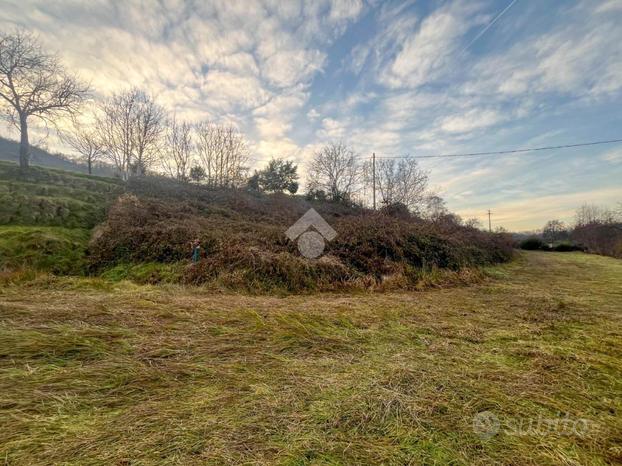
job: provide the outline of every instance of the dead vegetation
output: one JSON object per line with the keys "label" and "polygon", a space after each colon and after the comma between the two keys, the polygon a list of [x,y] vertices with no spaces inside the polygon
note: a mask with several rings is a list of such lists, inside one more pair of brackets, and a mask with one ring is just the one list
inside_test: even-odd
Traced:
{"label": "dead vegetation", "polygon": [[[198,264],[184,267],[177,281],[199,285],[218,285],[226,288],[262,291],[281,290],[291,292],[310,290],[361,289],[390,289],[399,284],[405,288],[414,288],[429,274],[446,273],[507,261],[512,257],[511,238],[502,234],[489,234],[460,224],[451,216],[432,221],[409,216],[405,218],[332,202],[312,202],[299,197],[278,194],[268,195],[236,190],[214,190],[188,185],[182,188],[172,182],[143,180],[130,180],[129,190],[133,193],[121,197],[110,209],[107,220],[95,230],[89,249],[89,259],[92,271],[97,273],[120,264],[189,262],[191,240],[199,238],[204,256]],[[327,244],[324,257],[320,260],[310,260],[300,256],[295,242],[289,241],[283,232],[312,206],[339,232],[337,238]]]}

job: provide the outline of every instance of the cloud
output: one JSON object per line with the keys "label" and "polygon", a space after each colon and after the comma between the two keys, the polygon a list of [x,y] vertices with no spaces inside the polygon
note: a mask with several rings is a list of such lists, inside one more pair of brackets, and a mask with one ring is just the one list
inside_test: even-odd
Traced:
{"label": "cloud", "polygon": [[504,120],[504,117],[498,112],[494,110],[476,108],[459,115],[453,115],[443,118],[440,122],[440,128],[444,131],[450,133],[463,133],[470,132],[475,130],[489,127],[497,124]]}
{"label": "cloud", "polygon": [[[309,4],[295,1],[285,2],[266,0],[196,2],[166,1],[151,4],[147,9],[141,1],[127,1],[121,7],[106,1],[82,2],[68,0],[50,3],[43,0],[8,1],[0,13],[0,24],[3,28],[21,25],[38,33],[46,49],[60,52],[66,66],[91,83],[98,99],[133,86],[145,88],[170,110],[185,119],[216,119],[240,122],[247,134],[268,138],[286,138],[292,122],[309,97],[305,89],[316,74],[323,71],[326,55],[322,48],[328,46],[365,9],[365,3],[357,0],[323,0]],[[274,139],[263,145],[253,143],[257,147],[275,146]]]}
{"label": "cloud", "polygon": [[352,50],[348,59],[347,68],[353,73],[358,75],[361,71],[371,51],[370,47],[365,44],[357,44]]}
{"label": "cloud", "polygon": [[602,155],[601,158],[604,161],[609,162],[613,164],[618,164],[622,163],[622,149],[617,148],[609,151]]}
{"label": "cloud", "polygon": [[213,70],[208,72],[201,80],[200,89],[201,94],[206,98],[208,106],[222,113],[230,112],[236,109],[236,108],[243,111],[257,107],[265,103],[270,97],[270,93],[264,89],[260,81],[251,75],[239,75],[226,71]]}
{"label": "cloud", "polygon": [[363,10],[364,5],[362,1],[358,0],[337,0],[332,3],[328,20],[335,24],[339,24],[343,25],[349,21],[357,18]]}
{"label": "cloud", "polygon": [[342,139],[345,134],[346,129],[346,125],[344,123],[331,118],[322,118],[322,128],[317,132],[318,136],[321,140],[330,141],[337,141]]}
{"label": "cloud", "polygon": [[[491,0],[448,0],[444,2],[355,0],[214,0],[207,2],[164,0],[149,3],[133,0],[121,4],[105,0],[5,0],[0,11],[0,27],[7,31],[18,24],[38,33],[47,50],[57,51],[66,65],[92,84],[95,100],[131,86],[142,86],[180,119],[191,121],[208,119],[235,124],[247,135],[255,160],[285,155],[303,163],[322,143],[342,139],[362,155],[434,155],[614,138],[622,96],[622,8],[617,0],[564,2],[553,5],[536,2],[518,2],[471,47],[465,47],[499,11],[499,4]],[[613,149],[607,152],[585,151],[585,157],[544,154],[532,163],[520,157],[480,160],[423,159],[421,164],[431,169],[433,182],[459,211],[523,196],[533,199],[580,188],[587,194],[592,183],[615,186],[621,165],[619,151]],[[560,173],[546,171],[557,155]],[[33,138],[46,133],[33,125]],[[56,142],[51,134],[47,143],[54,151]]]}
{"label": "cloud", "polygon": [[464,218],[477,218],[482,221],[487,220],[485,213],[489,207],[493,212],[492,219],[493,227],[502,226],[512,231],[518,231],[540,228],[550,219],[560,219],[568,223],[572,223],[573,217],[577,208],[586,202],[594,203],[600,205],[614,205],[622,196],[622,188],[606,188],[602,189],[587,190],[568,193],[539,196],[536,203],[530,198],[506,202],[490,202],[475,209],[464,209],[457,212]]}
{"label": "cloud", "polygon": [[617,0],[609,0],[604,2],[596,8],[596,12],[599,13],[606,13],[618,11],[622,11],[622,3],[621,3]]}
{"label": "cloud", "polygon": [[300,82],[305,82],[317,72],[321,70],[325,58],[324,54],[316,50],[290,50],[288,51],[279,51],[265,59],[262,69],[262,74],[269,84],[280,87],[290,87]]}
{"label": "cloud", "polygon": [[584,95],[595,96],[619,92],[622,88],[622,82],[619,78],[622,67],[622,50],[619,45],[622,40],[622,31],[619,27],[620,15],[603,16],[592,10],[587,5],[581,4],[577,8],[564,11],[567,21],[545,33],[522,39],[508,50],[504,50],[484,58],[475,64],[470,78],[466,84],[465,91],[512,97],[528,94],[541,94],[546,93]]}
{"label": "cloud", "polygon": [[474,16],[475,8],[461,2],[455,2],[432,13],[421,24],[419,30],[408,35],[399,52],[381,78],[382,82],[390,87],[396,88],[409,87],[414,88],[427,83],[455,62],[455,53],[460,47],[460,40],[467,31],[474,26],[482,23],[487,18],[480,16]]}
{"label": "cloud", "polygon": [[312,121],[314,121],[318,119],[320,116],[320,114],[314,107],[307,112],[307,118]]}

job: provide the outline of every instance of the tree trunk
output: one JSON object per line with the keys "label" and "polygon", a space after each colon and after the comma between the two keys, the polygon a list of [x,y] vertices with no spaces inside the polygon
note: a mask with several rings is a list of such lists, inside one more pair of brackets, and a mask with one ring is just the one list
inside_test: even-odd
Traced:
{"label": "tree trunk", "polygon": [[87,159],[88,173],[90,176],[92,173],[92,160],[90,157]]}
{"label": "tree trunk", "polygon": [[30,149],[28,135],[27,120],[25,116],[20,116],[20,134],[21,132],[20,144],[19,157],[20,169],[27,170],[29,166]]}

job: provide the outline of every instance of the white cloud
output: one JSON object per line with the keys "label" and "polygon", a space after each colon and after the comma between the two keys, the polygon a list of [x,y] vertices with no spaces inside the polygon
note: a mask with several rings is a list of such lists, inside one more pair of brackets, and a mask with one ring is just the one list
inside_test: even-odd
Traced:
{"label": "white cloud", "polygon": [[622,163],[622,149],[617,148],[609,151],[604,154],[599,158],[604,161],[609,162],[613,164],[618,164]]}
{"label": "white cloud", "polygon": [[440,122],[440,128],[444,131],[450,133],[463,133],[470,132],[475,130],[489,127],[497,124],[504,120],[503,116],[495,110],[474,108],[462,114],[444,117]]}
{"label": "white cloud", "polygon": [[334,0],[331,6],[329,17],[330,21],[336,24],[342,24],[346,22],[357,18],[363,9],[363,2],[359,0]]}
{"label": "white cloud", "polygon": [[486,18],[482,16],[472,16],[476,9],[460,2],[455,2],[434,12],[423,21],[418,31],[408,36],[396,57],[382,76],[382,81],[391,87],[397,88],[404,87],[416,87],[427,83],[450,65],[455,62],[455,52],[460,46],[460,38],[472,27],[483,22]]}
{"label": "white cloud", "polygon": [[270,84],[280,87],[290,87],[300,82],[305,82],[321,69],[325,58],[324,54],[316,50],[290,50],[286,51],[279,51],[265,59],[262,69],[262,74]]}
{"label": "white cloud", "polygon": [[621,11],[622,9],[622,3],[618,0],[608,0],[599,5],[596,9],[597,14],[598,13],[607,13],[617,11]]}
{"label": "white cloud", "polygon": [[317,132],[318,136],[321,140],[330,141],[337,141],[343,139],[346,131],[346,126],[344,123],[331,118],[322,118],[322,128]]}
{"label": "white cloud", "polygon": [[59,52],[67,66],[89,82],[99,98],[136,85],[154,94],[159,101],[183,119],[219,119],[239,122],[245,131],[269,138],[268,145],[275,145],[275,138],[286,138],[292,122],[309,96],[305,91],[315,74],[322,71],[326,56],[322,50],[363,12],[364,4],[358,0],[322,0],[311,4],[294,1],[256,0],[240,1],[218,0],[191,4],[174,0],[150,4],[148,8],[141,1],[129,1],[120,6],[102,0],[84,3],[69,0],[50,3],[43,0],[7,0],[0,12],[0,27],[6,28],[21,25],[38,33],[46,49]]}
{"label": "white cloud", "polygon": [[307,117],[310,121],[314,121],[318,119],[321,115],[314,107],[307,112]]}
{"label": "white cloud", "polygon": [[262,104],[268,100],[270,94],[263,88],[261,83],[258,79],[248,75],[238,75],[225,71],[212,70],[207,72],[201,83],[200,88],[201,92],[205,96],[207,105],[223,112],[229,112],[239,107],[243,110],[252,109]]}
{"label": "white cloud", "polygon": [[599,15],[586,5],[582,4],[577,8],[563,12],[567,21],[547,32],[537,36],[523,39],[508,50],[484,58],[473,67],[470,80],[464,84],[464,91],[482,94],[515,97],[522,95],[550,93],[559,94],[567,93],[579,96],[595,96],[619,92],[622,88],[621,72],[622,68],[622,30],[619,26],[620,17],[613,14],[609,16]]}
{"label": "white cloud", "polygon": [[369,46],[365,44],[357,44],[352,50],[349,57],[347,67],[349,70],[358,75],[361,71],[371,51]]}

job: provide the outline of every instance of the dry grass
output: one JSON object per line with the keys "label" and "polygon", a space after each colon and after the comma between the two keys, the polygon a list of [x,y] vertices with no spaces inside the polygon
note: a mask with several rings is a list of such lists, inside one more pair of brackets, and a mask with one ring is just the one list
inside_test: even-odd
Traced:
{"label": "dry grass", "polygon": [[[277,297],[209,294],[199,288],[135,285],[128,282],[112,283],[96,279],[48,278],[3,287],[0,292],[0,380],[0,456],[8,464],[319,464],[609,464],[622,461],[622,284],[622,261],[574,253],[527,253],[518,261],[489,270],[492,279],[475,286],[408,293],[340,294]],[[591,421],[587,435],[550,432],[517,436],[504,427],[487,441],[474,433],[471,419],[480,411],[493,411],[502,422],[564,416]]]}

